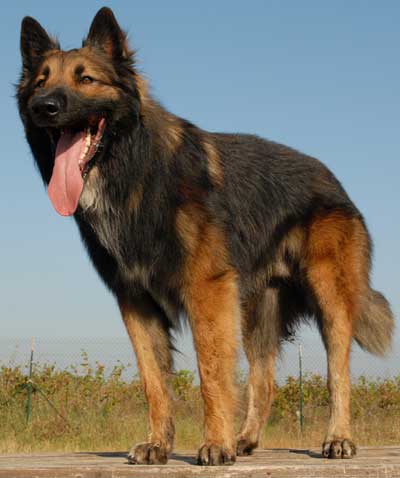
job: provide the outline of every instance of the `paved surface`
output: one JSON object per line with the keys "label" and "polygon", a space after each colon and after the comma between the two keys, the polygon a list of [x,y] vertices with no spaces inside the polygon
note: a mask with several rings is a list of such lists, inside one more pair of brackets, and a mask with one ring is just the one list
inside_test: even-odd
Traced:
{"label": "paved surface", "polygon": [[161,466],[149,466],[127,465],[126,453],[110,453],[104,452],[60,454],[56,453],[48,453],[29,455],[0,455],[0,478],[134,478],[182,478],[186,477],[261,478],[272,478],[347,477],[381,477],[400,478],[400,446],[398,447],[369,447],[360,449],[356,458],[349,460],[332,460],[322,459],[318,450],[285,449],[272,449],[256,451],[251,457],[240,457],[234,466],[224,467],[200,467],[195,465],[195,452],[182,452],[173,454],[167,465]]}

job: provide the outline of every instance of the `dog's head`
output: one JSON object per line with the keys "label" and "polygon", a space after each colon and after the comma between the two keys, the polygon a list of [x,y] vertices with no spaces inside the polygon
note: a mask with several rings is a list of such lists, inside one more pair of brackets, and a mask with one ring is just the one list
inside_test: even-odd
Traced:
{"label": "dog's head", "polygon": [[106,161],[105,154],[110,138],[128,124],[131,129],[138,122],[140,106],[136,77],[133,67],[133,55],[128,48],[125,34],[121,30],[111,10],[103,7],[96,15],[81,48],[63,52],[56,41],[50,37],[37,21],[30,17],[25,17],[22,22],[21,34],[22,74],[17,90],[19,108],[29,142],[43,178],[48,185],[49,195],[57,211],[64,216],[75,212],[88,173],[95,162]]}

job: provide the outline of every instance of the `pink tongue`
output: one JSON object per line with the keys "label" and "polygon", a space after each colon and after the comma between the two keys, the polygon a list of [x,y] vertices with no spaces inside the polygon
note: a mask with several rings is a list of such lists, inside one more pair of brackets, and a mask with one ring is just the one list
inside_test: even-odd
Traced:
{"label": "pink tongue", "polygon": [[60,215],[67,216],[72,215],[76,211],[81,193],[83,189],[83,180],[79,165],[79,158],[85,146],[85,131],[73,134],[69,132],[62,134],[58,142],[56,150],[54,167],[51,179],[48,188],[48,195],[55,209]]}

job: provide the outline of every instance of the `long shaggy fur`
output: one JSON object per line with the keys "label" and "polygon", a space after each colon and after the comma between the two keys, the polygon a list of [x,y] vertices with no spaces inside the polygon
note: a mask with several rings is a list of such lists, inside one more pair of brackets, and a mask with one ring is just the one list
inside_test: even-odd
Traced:
{"label": "long shaggy fur", "polygon": [[[63,130],[80,131],[93,119],[105,118],[106,126],[99,150],[89,163],[83,190],[74,216],[89,255],[101,278],[117,299],[139,361],[139,367],[149,404],[150,440],[133,448],[129,458],[132,463],[165,463],[173,443],[173,426],[167,380],[171,365],[171,331],[178,326],[182,316],[187,316],[193,331],[205,408],[205,441],[198,454],[200,465],[231,464],[237,454],[248,454],[255,446],[272,401],[274,361],[282,341],[289,337],[302,319],[313,317],[318,324],[328,353],[328,379],[331,398],[331,417],[323,449],[324,456],[351,458],[356,450],[350,438],[350,403],[349,360],[352,338],[369,351],[381,355],[389,346],[393,328],[393,317],[385,297],[369,288],[371,242],[362,216],[337,179],[321,162],[290,148],[252,135],[207,132],[167,111],[150,96],[146,82],[134,68],[133,54],[110,9],[100,9],[81,48],[63,52],[32,17],[23,19],[21,35],[22,73],[17,91],[18,105],[30,147],[45,185],[53,175],[55,148]],[[233,435],[235,393],[233,374],[240,326],[250,366],[248,414],[237,441]],[[61,107],[55,115],[38,114],[49,98]]]}
{"label": "long shaggy fur", "polygon": [[369,352],[379,356],[384,356],[390,349],[394,328],[394,318],[389,304],[385,297],[380,292],[370,289],[362,308],[360,316],[356,322],[354,337],[358,344],[364,349]]}

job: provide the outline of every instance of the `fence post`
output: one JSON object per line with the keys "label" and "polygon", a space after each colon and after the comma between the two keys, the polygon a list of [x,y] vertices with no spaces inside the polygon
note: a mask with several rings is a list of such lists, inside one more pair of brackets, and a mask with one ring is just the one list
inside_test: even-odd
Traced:
{"label": "fence post", "polygon": [[299,409],[300,429],[302,433],[304,429],[304,404],[303,383],[303,367],[302,360],[303,356],[302,349],[302,345],[300,342],[298,351],[299,355],[299,388],[300,400],[299,405],[300,411]]}
{"label": "fence post", "polygon": [[32,383],[32,375],[33,365],[34,343],[34,338],[32,338],[31,346],[31,350],[29,368],[29,375],[27,385],[27,392],[26,413],[26,422],[28,423],[30,418],[31,410],[31,406],[32,388],[33,390]]}

